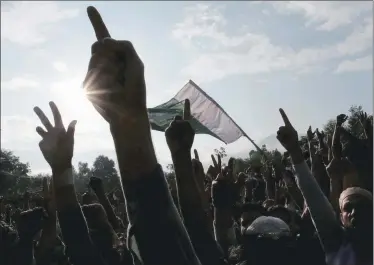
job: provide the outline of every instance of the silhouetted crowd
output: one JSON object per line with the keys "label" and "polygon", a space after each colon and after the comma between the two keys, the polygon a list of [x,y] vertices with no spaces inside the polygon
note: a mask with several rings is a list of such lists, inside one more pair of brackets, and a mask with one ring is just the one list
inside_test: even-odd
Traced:
{"label": "silhouetted crowd", "polygon": [[327,135],[322,131],[308,129],[306,146],[300,146],[299,136],[283,109],[279,109],[282,121],[276,137],[286,150],[280,162],[272,160],[264,152],[261,165],[252,165],[243,172],[234,172],[235,158],[230,158],[224,167],[219,156],[212,156],[212,163],[206,171],[203,167],[197,151],[192,149],[195,133],[189,122],[191,115],[189,99],[185,100],[183,116],[176,116],[164,133],[171,154],[175,173],[175,184],[166,181],[162,167],[158,164],[151,137],[146,105],[146,88],[144,76],[144,66],[131,42],[112,39],[97,10],[90,6],[87,10],[98,40],[92,46],[88,72],[84,80],[87,96],[101,116],[106,120],[114,142],[121,178],[121,186],[114,192],[106,193],[101,179],[92,177],[89,184],[92,191],[81,195],[75,192],[72,165],[76,121],[72,121],[67,127],[63,124],[61,115],[55,103],[50,102],[53,118],[52,123],[38,106],[33,109],[44,127],[38,126],[35,131],[42,137],[39,147],[52,172],[52,178],[43,180],[42,192],[37,197],[27,193],[19,198],[0,198],[0,265],[206,265],[324,265],[373,265],[373,203],[372,199],[373,171],[373,123],[366,113],[360,113],[360,124],[365,132],[365,137],[358,139],[343,128],[348,116],[341,114],[337,116],[333,135]]}

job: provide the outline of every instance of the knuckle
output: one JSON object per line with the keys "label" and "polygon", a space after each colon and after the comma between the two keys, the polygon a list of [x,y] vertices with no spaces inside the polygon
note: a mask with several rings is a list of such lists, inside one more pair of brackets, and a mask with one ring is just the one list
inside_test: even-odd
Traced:
{"label": "knuckle", "polygon": [[100,49],[101,45],[102,47],[101,42],[97,41],[95,42],[91,45],[91,54],[97,53]]}

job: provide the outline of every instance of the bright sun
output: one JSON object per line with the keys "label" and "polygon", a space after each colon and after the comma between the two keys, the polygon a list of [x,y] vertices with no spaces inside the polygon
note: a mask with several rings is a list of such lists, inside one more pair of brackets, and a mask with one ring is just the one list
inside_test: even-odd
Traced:
{"label": "bright sun", "polygon": [[52,88],[52,93],[56,96],[55,100],[60,110],[64,120],[65,121],[74,119],[82,121],[83,120],[88,123],[98,116],[96,112],[90,101],[87,99],[85,91],[82,87],[82,78],[72,78],[55,84]]}

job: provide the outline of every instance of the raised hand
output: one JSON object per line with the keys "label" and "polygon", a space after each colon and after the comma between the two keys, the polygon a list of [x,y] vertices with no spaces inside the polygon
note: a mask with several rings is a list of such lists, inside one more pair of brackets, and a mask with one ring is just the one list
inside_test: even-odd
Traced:
{"label": "raised hand", "polygon": [[300,147],[298,141],[298,134],[290,122],[286,114],[283,109],[279,109],[281,115],[284,123],[284,126],[279,127],[278,131],[277,132],[277,138],[284,148],[291,154],[295,151],[300,149]]}
{"label": "raised hand", "polygon": [[204,186],[204,183],[205,175],[203,166],[199,159],[199,157],[198,153],[196,149],[194,149],[194,157],[192,160],[192,165],[194,173],[196,180],[201,188],[205,187]]}
{"label": "raised hand", "polygon": [[208,170],[207,174],[209,174],[213,181],[217,176],[222,173],[222,165],[221,158],[218,154],[217,157],[217,161],[214,156],[215,155],[211,155],[212,163],[213,161],[213,166],[211,166]]}
{"label": "raised hand", "polygon": [[73,120],[69,125],[67,131],[65,128],[62,121],[61,115],[57,107],[54,102],[50,102],[50,106],[53,114],[54,120],[54,127],[44,113],[39,107],[35,107],[34,110],[37,115],[44,126],[46,130],[39,126],[35,128],[37,132],[42,138],[39,144],[40,149],[44,157],[53,170],[57,170],[62,169],[71,168],[71,163],[73,155],[74,143],[74,138],[75,126],[77,121]]}
{"label": "raised hand", "polygon": [[234,167],[235,159],[232,157],[231,157],[228,162],[228,164],[224,171],[224,172],[227,176],[230,181],[234,181],[234,176],[233,171],[234,173]]}
{"label": "raised hand", "polygon": [[337,116],[336,121],[338,126],[341,126],[348,118],[348,116],[344,114],[341,114]]}
{"label": "raised hand", "polygon": [[358,113],[358,117],[361,124],[362,126],[363,124],[364,128],[368,120],[368,116],[366,112],[361,111]]}
{"label": "raised hand", "polygon": [[312,129],[310,125],[307,131],[307,137],[309,142],[313,140],[315,135],[315,132],[312,132]]}
{"label": "raised hand", "polygon": [[166,130],[165,133],[167,143],[172,154],[175,154],[180,151],[190,151],[194,140],[195,132],[189,122],[191,118],[190,103],[188,99],[186,99],[184,104],[184,108],[183,117],[177,116],[174,119]]}
{"label": "raised hand", "polygon": [[89,186],[92,188],[95,193],[102,192],[104,192],[104,187],[101,179],[96,177],[91,177],[89,182]]}
{"label": "raised hand", "polygon": [[327,144],[328,148],[331,148],[332,146],[332,136],[333,135],[329,134],[327,136]]}
{"label": "raised hand", "polygon": [[238,175],[236,182],[236,186],[237,185],[241,187],[243,187],[245,184],[245,180],[246,182],[247,176],[244,174],[246,173],[240,172]]}
{"label": "raised hand", "polygon": [[112,39],[99,13],[93,6],[87,7],[87,13],[93,27],[97,40],[91,47],[91,56],[86,77],[84,81],[84,86],[87,91],[88,98],[100,114],[110,123],[120,122],[122,123],[137,122],[140,116],[147,118],[146,99],[146,89],[144,77],[144,65],[130,41]]}
{"label": "raised hand", "polygon": [[317,128],[315,132],[319,141],[319,142],[323,143],[324,141],[325,136],[324,131],[322,131],[320,132],[318,128]]}

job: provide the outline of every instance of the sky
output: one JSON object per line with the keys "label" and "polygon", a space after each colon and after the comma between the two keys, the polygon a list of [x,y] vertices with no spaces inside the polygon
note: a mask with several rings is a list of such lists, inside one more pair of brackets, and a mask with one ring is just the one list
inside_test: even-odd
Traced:
{"label": "sky", "polygon": [[[277,108],[283,108],[298,131],[303,135],[310,125],[314,128],[321,127],[325,122],[341,113],[346,113],[351,105],[362,105],[365,110],[372,114],[373,106],[373,77],[372,73],[373,39],[373,2],[287,2],[223,2],[184,2],[180,1],[164,2],[111,2],[102,2],[92,2],[101,14],[113,38],[131,41],[144,63],[147,88],[147,106],[154,107],[169,100],[191,79],[220,104],[226,111],[255,142],[259,143],[275,134],[282,121]],[[77,165],[78,161],[92,163],[95,157],[102,154],[116,160],[114,148],[108,125],[95,110],[85,97],[81,85],[86,73],[92,45],[95,41],[95,35],[86,13],[87,2],[72,1],[62,2],[1,1],[1,148],[11,149],[24,162],[29,162],[33,173],[50,172],[38,146],[41,137],[34,130],[40,123],[33,111],[33,106],[38,106],[52,119],[48,103],[53,100],[59,108],[66,126],[72,119],[77,119],[73,165]],[[245,137],[227,146],[211,136],[196,135],[194,145],[204,163],[209,163],[211,154],[215,148],[225,147],[228,155],[246,155],[253,146]],[[171,160],[163,132],[152,132],[157,158],[162,165],[170,164]]]}

